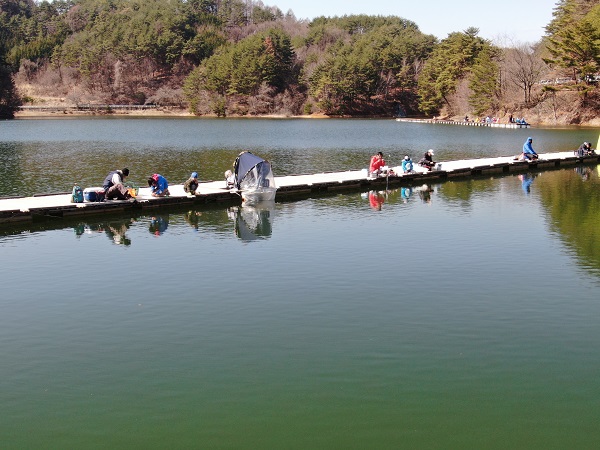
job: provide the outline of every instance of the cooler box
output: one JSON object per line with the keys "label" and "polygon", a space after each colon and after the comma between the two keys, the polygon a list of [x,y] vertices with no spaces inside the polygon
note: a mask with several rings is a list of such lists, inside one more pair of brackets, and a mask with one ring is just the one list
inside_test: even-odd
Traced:
{"label": "cooler box", "polygon": [[90,202],[100,202],[104,201],[104,189],[101,187],[91,187],[93,188],[88,188],[84,189],[83,193],[84,197],[84,200]]}

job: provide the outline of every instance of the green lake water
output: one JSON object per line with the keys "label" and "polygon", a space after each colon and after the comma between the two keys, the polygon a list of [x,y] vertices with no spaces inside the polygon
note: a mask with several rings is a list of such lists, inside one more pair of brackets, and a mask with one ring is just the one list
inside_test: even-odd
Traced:
{"label": "green lake water", "polygon": [[[388,191],[319,196],[251,208],[232,206],[173,208],[146,214],[89,218],[0,227],[1,294],[0,299],[0,448],[6,449],[44,448],[359,449],[593,449],[599,441],[600,389],[597,379],[600,372],[600,166],[582,166],[534,173],[407,187]],[[156,170],[177,182],[196,169],[203,179],[218,179],[239,152],[247,148],[272,160],[277,175],[363,168],[374,149],[382,148],[392,164],[408,152],[416,159],[426,148],[434,148],[438,159],[516,154],[530,134],[538,151],[565,151],[597,137],[598,129],[499,130],[375,121],[70,119],[0,122],[1,193],[68,191],[74,181],[86,186],[101,183],[106,171],[127,165],[135,181]]]}

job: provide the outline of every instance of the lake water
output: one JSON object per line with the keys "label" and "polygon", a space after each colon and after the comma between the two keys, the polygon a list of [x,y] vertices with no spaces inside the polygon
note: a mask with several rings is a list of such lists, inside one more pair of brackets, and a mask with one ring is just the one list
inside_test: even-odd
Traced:
{"label": "lake water", "polygon": [[[69,220],[0,227],[1,294],[0,299],[0,426],[2,449],[45,448],[273,448],[547,449],[596,448],[599,440],[600,306],[600,167],[591,166],[373,192],[321,196],[252,208],[218,206],[163,210],[147,215]],[[598,129],[508,130],[399,123],[381,120],[325,120],[67,119],[0,122],[1,195],[69,190],[72,183],[99,185],[108,169],[129,166],[136,181],[157,170],[178,182],[197,169],[203,179],[219,179],[238,153],[247,148],[271,160],[277,175],[363,168],[371,153],[380,148],[393,165],[407,152],[417,158],[427,148],[435,148],[437,159],[516,154],[530,134],[538,151],[566,151],[598,136]]]}

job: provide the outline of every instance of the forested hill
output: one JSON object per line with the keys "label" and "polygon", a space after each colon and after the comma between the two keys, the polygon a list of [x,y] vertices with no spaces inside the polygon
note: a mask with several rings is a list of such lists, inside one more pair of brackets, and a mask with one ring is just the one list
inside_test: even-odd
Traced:
{"label": "forested hill", "polygon": [[504,116],[510,113],[553,115],[555,121],[586,122],[585,111],[597,116],[600,54],[600,7],[595,0],[558,0],[545,38],[540,43],[497,46],[478,36],[478,28],[460,29],[441,40],[421,32],[417,24],[402,17],[363,16],[320,17],[309,22],[297,20],[291,11],[284,14],[279,8],[250,0],[61,0],[37,2],[30,0],[0,0],[0,117],[10,117],[20,103],[41,105],[59,101],[63,104],[151,104],[186,108],[198,115],[319,114],[353,116],[427,115],[432,116]]}

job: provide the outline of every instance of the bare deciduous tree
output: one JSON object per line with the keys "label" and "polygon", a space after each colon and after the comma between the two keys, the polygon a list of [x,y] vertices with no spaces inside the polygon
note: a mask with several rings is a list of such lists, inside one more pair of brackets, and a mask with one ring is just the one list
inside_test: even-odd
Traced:
{"label": "bare deciduous tree", "polygon": [[508,81],[518,87],[522,92],[525,105],[531,105],[533,88],[540,79],[541,75],[548,69],[535,47],[527,44],[505,50],[505,65]]}

